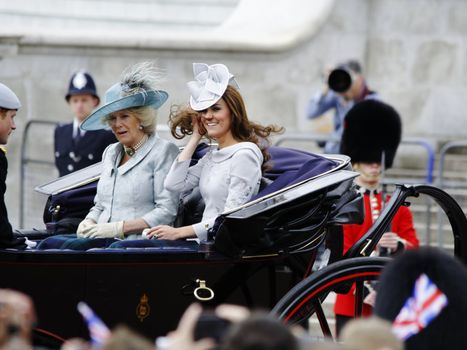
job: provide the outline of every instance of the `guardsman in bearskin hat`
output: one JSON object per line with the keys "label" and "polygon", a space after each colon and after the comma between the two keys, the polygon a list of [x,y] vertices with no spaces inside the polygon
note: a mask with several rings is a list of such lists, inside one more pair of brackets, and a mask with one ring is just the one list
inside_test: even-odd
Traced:
{"label": "guardsman in bearskin hat", "polygon": [[[401,121],[399,115],[394,108],[382,102],[375,100],[367,100],[358,103],[349,111],[345,119],[344,129],[341,144],[341,153],[350,156],[355,171],[361,173],[355,180],[364,198],[364,204],[365,212],[363,224],[344,225],[344,253],[367,232],[379,215],[388,198],[382,192],[381,179],[384,168],[391,168],[401,137]],[[419,244],[413,224],[412,214],[407,207],[402,206],[395,215],[388,232],[384,233],[377,246],[378,252],[387,255],[393,255],[405,249],[416,248]],[[336,315],[336,329],[338,333],[346,322],[354,316],[354,298],[353,289],[347,294],[338,294],[334,310]],[[377,293],[371,291],[365,301],[363,315],[371,314],[371,306]]]}
{"label": "guardsman in bearskin hat", "polygon": [[466,291],[467,285],[467,268],[457,259],[438,248],[423,247],[418,250],[408,251],[395,258],[385,269],[380,279],[374,312],[378,316],[392,323],[393,332],[402,339],[407,350],[420,350],[424,349],[441,350],[447,349],[452,350],[465,349],[467,345],[467,329],[466,325],[467,305]]}
{"label": "guardsman in bearskin hat", "polygon": [[84,131],[79,128],[82,121],[96,108],[100,101],[96,91],[96,87],[93,79],[89,73],[81,71],[74,74],[71,78],[68,91],[65,97],[74,116],[74,122],[58,126],[55,131],[55,163],[61,177],[62,176],[95,163],[101,161],[103,151],[109,144],[117,142],[115,137],[109,130],[89,131]]}
{"label": "guardsman in bearskin hat", "polygon": [[[6,205],[5,204],[6,180],[8,168],[8,162],[6,156],[6,152],[4,148],[0,146],[0,248],[25,248],[24,239],[15,239],[13,236],[11,224],[9,223]],[[14,119],[18,110],[21,106],[20,101],[14,92],[5,85],[0,82],[0,145],[4,145],[7,144],[9,136],[16,128]]]}

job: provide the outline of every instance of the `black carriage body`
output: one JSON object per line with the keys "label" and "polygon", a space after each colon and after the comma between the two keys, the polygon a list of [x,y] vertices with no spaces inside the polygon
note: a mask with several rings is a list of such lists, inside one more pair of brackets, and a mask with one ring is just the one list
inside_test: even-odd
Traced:
{"label": "black carriage body", "polygon": [[[198,301],[194,295],[195,288],[199,287],[202,280],[214,293],[214,298],[210,301],[202,302],[207,307],[223,302],[227,302],[270,309],[281,296],[296,282],[292,278],[291,273],[283,269],[283,257],[274,257],[238,260],[208,254],[192,252],[115,252],[101,251],[81,253],[37,252],[15,252],[3,251],[0,255],[2,270],[2,287],[20,290],[30,295],[34,300],[39,318],[38,327],[65,338],[77,336],[87,337],[88,331],[76,308],[79,301],[86,301],[111,328],[122,322],[152,338],[174,329],[181,315],[189,304]],[[209,292],[200,289],[199,297],[209,297]]]}
{"label": "black carriage body", "polygon": [[[174,329],[181,315],[189,304],[209,295],[208,287],[213,291],[214,298],[208,301],[200,300],[207,307],[227,302],[269,309],[295,284],[310,273],[317,247],[327,238],[332,246],[341,236],[329,232],[341,224],[362,221],[362,203],[360,195],[353,189],[353,179],[357,174],[349,170],[349,157],[332,157],[333,168],[321,173],[300,173],[300,165],[292,169],[299,180],[220,216],[211,242],[201,244],[197,250],[189,249],[156,248],[94,249],[84,252],[56,250],[28,251],[0,250],[1,287],[17,289],[31,295],[36,305],[39,317],[39,327],[63,337],[87,336],[88,332],[76,308],[79,301],[87,302],[110,327],[123,323],[152,338]],[[49,187],[49,194],[53,192],[53,187],[67,188],[72,179],[82,180],[79,172],[60,179]],[[87,174],[82,182],[87,183],[95,179],[95,174]],[[333,249],[333,260],[341,255],[341,248]]]}

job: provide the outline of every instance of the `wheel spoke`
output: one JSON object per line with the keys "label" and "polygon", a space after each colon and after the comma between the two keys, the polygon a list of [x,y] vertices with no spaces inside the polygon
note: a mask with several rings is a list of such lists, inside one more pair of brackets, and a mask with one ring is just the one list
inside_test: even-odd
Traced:
{"label": "wheel spoke", "polygon": [[354,306],[355,313],[354,317],[361,317],[363,308],[364,290],[364,281],[358,281],[354,284],[356,285],[355,291]]}
{"label": "wheel spoke", "polygon": [[333,336],[323,309],[322,306],[321,301],[317,300],[312,303],[322,331],[324,336],[333,339]]}
{"label": "wheel spoke", "polygon": [[333,338],[329,321],[330,316],[325,314],[322,302],[333,291],[345,293],[345,286],[351,285],[355,286],[355,304],[356,316],[362,315],[364,294],[364,283],[367,281],[374,281],[378,279],[385,264],[391,259],[387,258],[360,257],[356,258],[347,259],[335,263],[315,272],[291,289],[276,305],[272,312],[288,323],[293,324],[301,323],[314,315],[319,323],[320,327],[320,332],[323,336]]}

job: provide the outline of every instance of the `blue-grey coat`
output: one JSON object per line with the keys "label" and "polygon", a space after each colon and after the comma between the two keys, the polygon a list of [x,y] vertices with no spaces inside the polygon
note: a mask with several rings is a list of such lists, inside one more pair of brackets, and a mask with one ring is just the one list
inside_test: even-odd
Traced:
{"label": "blue-grey coat", "polygon": [[178,147],[168,141],[162,139],[153,134],[145,143],[125,164],[118,166],[123,155],[123,146],[118,142],[107,147],[103,154],[103,170],[97,186],[97,193],[94,201],[95,205],[90,211],[86,218],[92,219],[98,223],[113,222],[141,218],[151,227],[162,224],[171,225],[175,218],[177,211],[179,194],[168,191],[164,187],[164,180],[174,160],[179,152]]}

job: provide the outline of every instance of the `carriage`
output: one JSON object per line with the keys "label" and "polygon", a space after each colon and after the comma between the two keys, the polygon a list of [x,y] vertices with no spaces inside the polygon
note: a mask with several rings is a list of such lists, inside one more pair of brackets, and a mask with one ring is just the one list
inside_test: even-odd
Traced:
{"label": "carriage", "polygon": [[[38,342],[53,347],[65,339],[76,336],[87,337],[87,329],[76,309],[78,302],[86,301],[111,328],[121,322],[152,338],[174,329],[180,316],[190,303],[197,301],[208,307],[227,302],[269,309],[287,323],[302,323],[316,314],[323,334],[328,336],[332,333],[322,305],[329,292],[345,293],[355,283],[355,308],[357,317],[362,311],[364,283],[378,278],[388,259],[369,257],[399,207],[408,204],[409,198],[424,194],[434,199],[445,212],[452,228],[455,254],[467,263],[467,220],[456,201],[442,190],[428,185],[397,186],[388,204],[370,230],[343,257],[342,252],[342,224],[362,222],[362,197],[354,188],[353,180],[358,174],[352,171],[349,157],[338,155],[322,156],[301,151],[277,147],[271,149],[273,167],[266,175],[262,191],[249,203],[220,215],[208,241],[200,243],[198,248],[176,247],[111,249],[107,248],[91,249],[85,252],[62,250],[0,250],[1,287],[18,289],[32,296],[40,318],[34,334]],[[69,223],[70,216],[81,219],[73,210],[73,197],[90,202],[100,170],[98,164],[40,186],[38,190],[51,196],[47,208],[48,230],[23,230],[15,233],[37,241],[59,232],[60,223]],[[186,195],[183,205],[185,222],[195,216],[191,211],[199,202],[195,194]],[[60,207],[52,200],[60,196],[69,200]]]}

